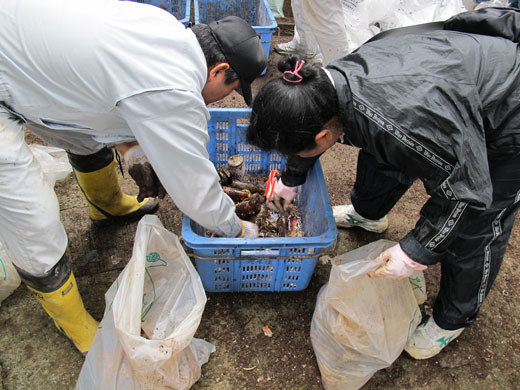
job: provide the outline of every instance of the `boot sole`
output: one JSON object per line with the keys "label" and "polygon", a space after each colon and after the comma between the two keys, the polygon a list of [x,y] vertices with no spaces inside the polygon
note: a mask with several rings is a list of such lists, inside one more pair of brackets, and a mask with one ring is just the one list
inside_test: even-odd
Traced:
{"label": "boot sole", "polygon": [[377,233],[382,233],[387,230],[388,226],[383,227],[385,228],[378,229],[374,229],[366,227],[361,224],[340,223],[336,222],[337,227],[344,228],[352,228],[357,227],[370,232]]}
{"label": "boot sole", "polygon": [[282,55],[290,55],[296,53],[293,51],[288,51],[275,48],[274,47],[274,51],[279,54]]}
{"label": "boot sole", "polygon": [[140,208],[132,213],[126,215],[120,216],[112,216],[101,220],[97,220],[90,218],[93,224],[98,227],[102,227],[109,226],[115,223],[124,222],[134,221],[140,218],[144,215],[149,214],[153,214],[158,209],[159,203],[157,199],[152,199]]}
{"label": "boot sole", "polygon": [[425,353],[421,353],[420,351],[411,349],[410,351],[405,348],[405,352],[411,357],[416,360],[424,360],[429,359],[439,354],[442,350],[442,349],[436,352],[427,354]]}
{"label": "boot sole", "polygon": [[275,52],[281,55],[296,55],[304,57],[309,60],[314,58],[317,55],[310,53],[299,53],[298,51],[294,50],[290,51],[288,50],[284,50],[277,47],[275,47],[273,48]]}

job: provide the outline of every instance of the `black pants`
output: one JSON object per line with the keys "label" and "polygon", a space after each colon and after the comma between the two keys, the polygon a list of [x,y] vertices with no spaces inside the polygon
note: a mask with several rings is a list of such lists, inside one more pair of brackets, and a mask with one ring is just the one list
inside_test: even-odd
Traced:
{"label": "black pants", "polygon": [[[516,156],[504,155],[489,156],[490,173],[493,185],[493,201],[489,208],[483,211],[468,206],[463,216],[463,223],[457,237],[450,245],[441,263],[441,286],[434,306],[433,315],[435,321],[441,328],[453,330],[472,324],[499,271],[516,216],[520,207],[520,151]],[[367,153],[359,151],[356,182],[351,195],[352,204],[359,214],[370,219],[378,219],[387,214],[412,184],[415,178],[409,177],[389,167],[379,164]]]}

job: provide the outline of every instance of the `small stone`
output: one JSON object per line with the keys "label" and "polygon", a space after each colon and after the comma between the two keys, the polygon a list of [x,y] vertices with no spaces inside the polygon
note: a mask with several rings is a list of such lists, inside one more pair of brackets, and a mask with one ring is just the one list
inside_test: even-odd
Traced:
{"label": "small stone", "polygon": [[79,259],[78,263],[78,266],[85,266],[90,263],[96,263],[100,261],[100,258],[98,253],[97,250],[91,250]]}

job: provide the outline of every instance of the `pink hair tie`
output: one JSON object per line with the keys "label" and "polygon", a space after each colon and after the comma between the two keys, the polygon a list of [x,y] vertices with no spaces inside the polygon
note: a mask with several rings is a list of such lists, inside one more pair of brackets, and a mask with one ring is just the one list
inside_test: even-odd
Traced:
{"label": "pink hair tie", "polygon": [[[300,61],[296,61],[295,69],[293,70],[288,70],[283,72],[283,76],[282,78],[286,81],[292,83],[298,83],[302,81],[303,77],[298,73],[302,68],[306,61],[302,60]],[[288,79],[285,74],[290,74],[297,77],[299,78],[295,80]]]}

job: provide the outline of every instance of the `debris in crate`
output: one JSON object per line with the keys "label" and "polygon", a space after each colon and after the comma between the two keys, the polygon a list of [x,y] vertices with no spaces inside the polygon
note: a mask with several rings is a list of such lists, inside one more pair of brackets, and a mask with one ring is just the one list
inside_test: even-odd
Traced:
{"label": "debris in crate", "polygon": [[[266,199],[265,195],[269,189],[265,187],[274,187],[274,184],[280,176],[278,171],[271,171],[268,181],[263,175],[247,174],[243,157],[239,155],[229,157],[227,166],[219,168],[218,172],[223,191],[234,201],[236,208],[236,213],[239,218],[253,222],[257,224],[259,228],[259,237],[303,237],[302,219],[298,207],[292,204],[281,213],[271,200]],[[211,232],[206,232],[206,237],[215,237]]]}
{"label": "debris in crate", "polygon": [[277,210],[275,211],[269,208],[268,204],[265,204],[263,208],[257,217],[256,222],[259,227],[260,237],[303,237],[303,232],[301,215],[297,206],[291,204],[281,215]]}
{"label": "debris in crate", "polygon": [[227,167],[233,179],[241,181],[245,178],[247,174],[246,169],[244,162],[244,158],[240,155],[234,155],[230,157],[229,156],[228,163],[228,167]]}
{"label": "debris in crate", "polygon": [[274,237],[278,235],[277,219],[277,210],[273,210],[269,208],[270,202],[263,204],[259,213],[256,217],[255,222],[259,227],[259,231],[262,237]]}
{"label": "debris in crate", "polygon": [[232,181],[232,179],[231,172],[226,168],[224,167],[217,170],[220,180],[220,184],[223,186],[227,186],[231,185]]}
{"label": "debris in crate", "polygon": [[235,203],[244,201],[249,198],[251,197],[251,192],[248,190],[240,190],[232,187],[226,186],[222,186],[223,191],[232,199]]}
{"label": "debris in crate", "polygon": [[[262,201],[259,210],[251,218],[251,213],[242,213],[242,206],[243,202],[236,204],[236,214],[242,219],[249,220],[256,223],[259,227],[259,237],[303,237],[303,232],[301,215],[297,206],[292,204],[281,214],[271,201],[265,201],[265,198],[258,194],[252,194],[251,199],[255,200],[255,198]],[[251,202],[257,205],[257,202]]]}
{"label": "debris in crate", "polygon": [[289,221],[288,216],[286,213],[282,213],[278,216],[276,225],[277,231],[280,236],[287,236],[289,231]]}
{"label": "debris in crate", "polygon": [[303,237],[303,230],[301,214],[295,205],[291,205],[288,210],[289,216],[288,218],[289,222],[289,230],[288,237]]}
{"label": "debris in crate", "polygon": [[257,193],[261,194],[265,191],[264,187],[256,184],[244,182],[236,180],[232,180],[231,186],[238,189],[247,190],[251,192],[252,193]]}
{"label": "debris in crate", "polygon": [[262,205],[265,201],[265,199],[261,194],[255,193],[245,200],[235,204],[236,208],[236,214],[242,219],[248,220],[259,213]]}

